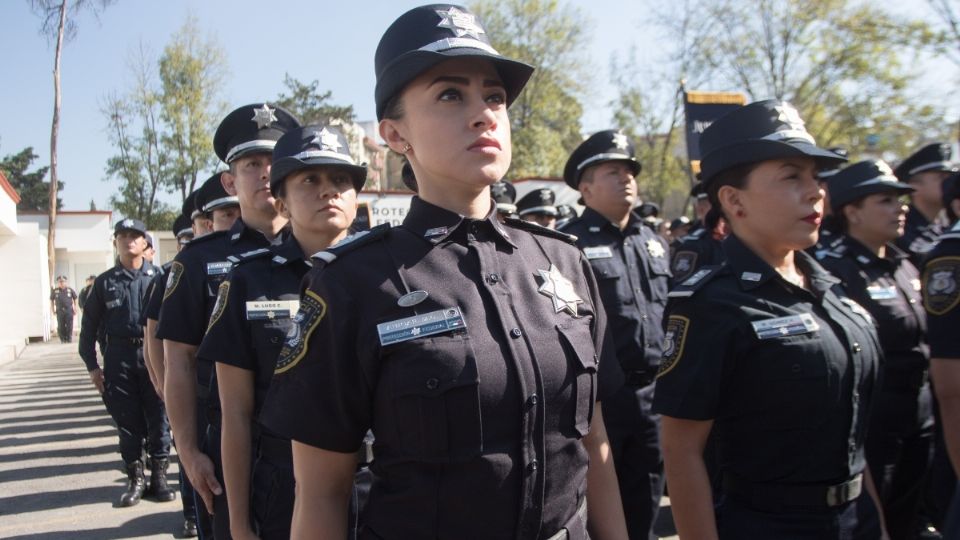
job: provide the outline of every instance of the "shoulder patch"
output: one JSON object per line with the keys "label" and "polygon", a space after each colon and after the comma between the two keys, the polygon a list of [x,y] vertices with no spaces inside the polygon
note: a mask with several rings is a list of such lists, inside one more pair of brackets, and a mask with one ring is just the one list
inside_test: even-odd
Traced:
{"label": "shoulder patch", "polygon": [[670,315],[666,323],[665,328],[664,339],[662,348],[663,354],[656,378],[661,377],[673,369],[683,352],[686,338],[690,323],[689,318],[677,315]]}
{"label": "shoulder patch", "polygon": [[171,265],[166,281],[164,294],[162,300],[166,300],[176,289],[184,272],[184,268],[183,264],[175,260]]}
{"label": "shoulder patch", "polygon": [[283,346],[279,354],[275,370],[276,374],[282,373],[294,367],[301,361],[308,351],[308,341],[313,331],[326,315],[327,305],[325,301],[313,291],[308,289],[301,297],[299,309],[288,332]]}
{"label": "shoulder patch", "polygon": [[206,332],[209,332],[210,328],[212,328],[224,313],[227,305],[230,284],[230,280],[225,280],[219,285],[217,296]]}
{"label": "shoulder patch", "polygon": [[224,237],[228,235],[229,231],[215,231],[194,239],[184,245],[183,250],[190,249],[195,249],[203,246],[203,244],[215,239]]}
{"label": "shoulder patch", "polygon": [[692,275],[696,267],[696,263],[698,259],[698,253],[694,251],[683,250],[677,252],[674,257],[671,266],[672,271],[676,282],[682,282]]}
{"label": "shoulder patch", "polygon": [[716,276],[725,265],[706,266],[701,268],[683,281],[676,285],[668,294],[668,298],[679,298],[692,296],[697,290]]}
{"label": "shoulder patch", "polygon": [[390,229],[390,223],[385,223],[367,230],[361,231],[345,238],[336,244],[323,251],[318,252],[310,257],[323,261],[328,265],[332,263],[338,258],[361,247],[382,239]]}
{"label": "shoulder patch", "polygon": [[924,307],[930,315],[942,315],[954,309],[960,301],[960,257],[951,256],[937,258],[930,261],[925,265],[922,280],[922,287]]}
{"label": "shoulder patch", "polygon": [[506,218],[505,225],[518,229],[526,231],[536,235],[550,237],[564,241],[572,245],[576,245],[577,237],[573,235],[552,229],[544,227],[532,222],[528,222],[517,218]]}

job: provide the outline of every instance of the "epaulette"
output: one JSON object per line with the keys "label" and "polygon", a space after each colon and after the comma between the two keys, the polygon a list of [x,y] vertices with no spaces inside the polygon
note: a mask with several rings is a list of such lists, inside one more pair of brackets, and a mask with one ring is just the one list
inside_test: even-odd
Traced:
{"label": "epaulette", "polygon": [[271,253],[271,249],[267,248],[260,248],[252,250],[240,254],[227,256],[227,259],[236,265],[236,264],[240,264],[264,257]]}
{"label": "epaulette", "polygon": [[720,270],[726,267],[726,263],[718,265],[704,266],[682,282],[674,287],[668,294],[668,298],[680,298],[692,296],[696,291],[713,278],[718,275]]}
{"label": "epaulette", "polygon": [[960,220],[958,220],[950,229],[942,234],[939,238],[940,240],[951,239],[960,239]]}
{"label": "epaulette", "polygon": [[828,257],[841,259],[847,251],[847,246],[839,241],[841,239],[837,239],[828,246],[824,248],[816,250],[815,254],[814,254],[817,260],[823,260]]}
{"label": "epaulette", "polygon": [[682,242],[696,240],[703,236],[703,235],[707,230],[702,228],[680,238],[678,242]]}
{"label": "epaulette", "polygon": [[221,231],[217,231],[209,233],[200,237],[195,238],[183,246],[182,250],[185,250],[195,248],[211,240],[226,237],[229,233],[228,229]]}
{"label": "epaulette", "polygon": [[318,259],[328,265],[344,255],[361,247],[382,239],[390,229],[390,223],[384,223],[367,230],[358,232],[345,238],[336,244],[323,251],[318,252],[311,257],[314,259]]}
{"label": "epaulette", "polygon": [[538,235],[557,239],[571,244],[576,245],[577,236],[565,233],[530,222],[515,218],[507,218],[504,225],[506,225]]}

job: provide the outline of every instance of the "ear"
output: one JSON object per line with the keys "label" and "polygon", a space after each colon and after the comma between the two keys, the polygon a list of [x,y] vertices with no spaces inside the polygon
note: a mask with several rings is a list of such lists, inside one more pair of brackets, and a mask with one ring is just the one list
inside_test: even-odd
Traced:
{"label": "ear", "polygon": [[843,206],[842,211],[844,217],[849,224],[860,224],[859,209],[856,204],[847,204]]}
{"label": "ear", "polygon": [[725,216],[733,216],[742,215],[745,210],[743,205],[743,201],[741,197],[741,190],[729,185],[725,185],[720,187],[717,193],[718,200]]}
{"label": "ear", "polygon": [[277,213],[278,214],[288,220],[292,219],[285,204],[281,198],[274,198],[274,207]]}
{"label": "ear", "polygon": [[405,137],[401,131],[404,128],[398,120],[389,119],[385,119],[380,121],[378,128],[381,138],[387,143],[391,150],[399,154],[404,154],[403,150],[407,142]]}
{"label": "ear", "polygon": [[236,180],[236,176],[232,174],[229,170],[222,172],[220,180],[223,187],[229,196],[237,196],[237,191],[235,185]]}

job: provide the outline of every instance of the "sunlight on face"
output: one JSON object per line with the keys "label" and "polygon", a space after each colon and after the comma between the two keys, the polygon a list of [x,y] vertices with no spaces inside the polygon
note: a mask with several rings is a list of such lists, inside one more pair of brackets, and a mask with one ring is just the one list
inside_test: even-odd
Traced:
{"label": "sunlight on face", "polygon": [[357,194],[349,174],[337,167],[325,166],[315,166],[292,173],[284,180],[280,206],[284,209],[284,213],[291,221],[295,235],[299,231],[316,233],[326,235],[334,235],[346,231],[355,219],[357,211]]}

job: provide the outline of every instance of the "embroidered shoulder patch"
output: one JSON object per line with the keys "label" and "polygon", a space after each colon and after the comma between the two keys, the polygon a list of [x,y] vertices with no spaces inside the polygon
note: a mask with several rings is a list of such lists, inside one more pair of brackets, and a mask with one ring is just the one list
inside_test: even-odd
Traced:
{"label": "embroidered shoulder patch", "polygon": [[182,263],[174,261],[171,265],[169,273],[166,282],[164,294],[162,300],[166,300],[176,289],[184,272],[184,267]]}
{"label": "embroidered shoulder patch", "polygon": [[687,317],[675,315],[671,315],[666,324],[662,350],[663,354],[657,375],[657,379],[673,369],[683,353],[685,342],[690,321]]}
{"label": "embroidered shoulder patch", "polygon": [[208,332],[220,318],[223,314],[226,308],[230,286],[230,282],[227,279],[220,284],[210,320],[208,324],[207,331]]}
{"label": "embroidered shoulder patch", "polygon": [[672,271],[676,282],[682,282],[695,271],[698,255],[695,251],[678,251],[674,257],[672,265]]}
{"label": "embroidered shoulder patch", "polygon": [[297,365],[307,353],[309,339],[312,333],[325,316],[327,309],[327,304],[322,298],[311,290],[307,290],[301,298],[299,309],[287,334],[285,342],[280,352],[275,369],[276,374],[285,372]]}
{"label": "embroidered shoulder patch", "polygon": [[954,309],[960,301],[960,257],[942,257],[929,261],[924,270],[922,288],[924,305],[929,314],[936,315],[942,315]]}

